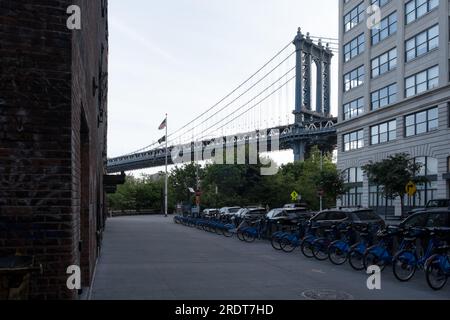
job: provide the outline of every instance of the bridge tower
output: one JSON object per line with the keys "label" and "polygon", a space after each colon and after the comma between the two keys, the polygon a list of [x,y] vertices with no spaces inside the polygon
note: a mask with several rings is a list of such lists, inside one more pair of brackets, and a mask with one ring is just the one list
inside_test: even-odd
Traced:
{"label": "bridge tower", "polygon": [[[317,45],[313,42],[308,33],[304,36],[298,27],[298,32],[293,42],[296,48],[296,73],[295,96],[295,109],[293,112],[295,116],[295,125],[299,127],[304,127],[310,123],[321,121],[327,121],[333,117],[330,114],[330,66],[333,55],[328,45],[323,46],[320,39]],[[292,143],[292,147],[294,152],[294,161],[303,161],[305,156],[308,140],[297,140]],[[312,76],[311,69],[314,65],[317,71],[316,88],[315,96],[311,97]],[[312,110],[311,99],[316,99],[316,110]]]}

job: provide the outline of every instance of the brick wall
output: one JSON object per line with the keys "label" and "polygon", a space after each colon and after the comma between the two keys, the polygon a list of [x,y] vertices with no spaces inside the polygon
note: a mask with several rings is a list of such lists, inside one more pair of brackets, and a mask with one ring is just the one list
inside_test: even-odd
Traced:
{"label": "brick wall", "polygon": [[[107,2],[103,0],[1,0],[0,5],[0,110],[0,255],[20,254],[33,255],[38,263],[43,263],[44,275],[33,275],[31,285],[31,297],[37,299],[69,299],[78,297],[77,292],[66,289],[66,268],[72,264],[82,265],[83,286],[88,286],[91,280],[105,216],[103,185],[104,163],[106,156],[106,141],[107,37]],[[82,30],[67,30],[67,7],[73,4],[81,6]]]}

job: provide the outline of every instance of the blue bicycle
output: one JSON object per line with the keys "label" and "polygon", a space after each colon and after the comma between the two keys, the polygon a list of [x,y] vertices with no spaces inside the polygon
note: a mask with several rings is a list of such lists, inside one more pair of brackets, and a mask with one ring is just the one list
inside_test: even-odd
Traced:
{"label": "blue bicycle", "polygon": [[242,227],[239,227],[237,232],[238,238],[242,241],[249,242],[253,242],[257,239],[261,239],[264,234],[266,234],[267,228],[267,223],[266,219],[262,218],[261,219],[253,220],[246,220],[246,222],[250,225]]}
{"label": "blue bicycle", "polygon": [[[419,232],[415,236],[404,239],[405,243],[405,248],[397,252],[393,259],[393,273],[398,280],[403,282],[408,281],[413,277],[417,269],[423,269],[427,260],[435,253],[435,249],[443,245],[443,241],[437,237],[435,229],[429,228],[420,228],[416,227],[411,230]],[[424,240],[429,239],[427,247],[425,251],[422,255],[417,255],[417,247],[415,243],[417,239]]]}
{"label": "blue bicycle", "polygon": [[342,227],[337,231],[341,234],[341,238],[332,242],[328,247],[327,252],[328,250],[328,257],[331,262],[336,265],[341,265],[345,263],[348,259],[351,246],[354,242],[355,236],[355,228],[353,224],[350,223]]}
{"label": "blue bicycle", "polygon": [[367,248],[373,244],[374,237],[373,235],[378,231],[379,227],[378,225],[370,224],[364,224],[362,223],[357,226],[358,231],[359,241],[352,245],[348,253],[348,259],[350,266],[354,269],[359,271],[364,269],[364,256]]}
{"label": "blue bicycle", "polygon": [[450,246],[448,245],[437,248],[438,253],[430,257],[426,263],[426,269],[425,269],[427,284],[434,290],[440,290],[446,285],[447,281],[450,276],[450,259],[449,254]]}
{"label": "blue bicycle", "polygon": [[[377,232],[377,236],[380,240],[378,243],[368,248],[365,253],[363,261],[365,270],[372,265],[378,265],[382,271],[385,267],[392,262],[393,257],[392,250],[394,237],[399,235],[403,233],[404,231],[394,226],[389,226],[388,228],[381,230]],[[403,238],[398,250],[402,250],[404,248],[405,242]]]}
{"label": "blue bicycle", "polygon": [[301,245],[302,239],[304,237],[306,228],[306,222],[301,222],[297,224],[297,229],[295,232],[291,233],[286,233],[284,236],[280,237],[279,241],[281,250],[288,253],[293,251],[298,247]]}
{"label": "blue bicycle", "polygon": [[310,221],[307,226],[306,233],[306,234],[302,240],[300,245],[301,251],[304,256],[308,258],[312,258],[314,257],[313,250],[313,242],[317,239],[319,238],[319,233],[321,228],[324,228],[320,224],[312,225]]}

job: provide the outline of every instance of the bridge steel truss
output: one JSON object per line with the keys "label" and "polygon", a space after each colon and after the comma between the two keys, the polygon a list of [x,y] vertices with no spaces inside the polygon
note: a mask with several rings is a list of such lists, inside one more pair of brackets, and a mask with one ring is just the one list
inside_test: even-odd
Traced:
{"label": "bridge steel truss", "polygon": [[[254,132],[240,133],[235,135],[197,142],[193,142],[189,145],[179,146],[169,146],[168,151],[169,155],[168,160],[170,164],[175,164],[171,156],[175,149],[190,153],[186,158],[190,161],[197,161],[200,153],[200,158],[208,161],[212,157],[206,154],[205,150],[213,145],[225,147],[230,147],[229,142],[231,137],[234,147],[246,144],[256,143],[260,147],[263,138],[267,143],[268,147],[266,151],[278,151],[271,149],[271,142],[275,137],[278,141],[280,150],[293,149],[294,153],[294,161],[303,161],[306,153],[312,145],[318,145],[323,151],[332,151],[337,145],[335,125],[338,119],[330,115],[330,66],[333,55],[328,45],[324,47],[320,40],[316,45],[308,35],[304,36],[299,28],[293,43],[296,49],[295,109],[293,113],[295,117],[295,123],[287,126],[282,126]],[[160,166],[165,164],[165,148],[156,148],[151,150],[107,159],[107,173],[114,173]],[[316,108],[312,111],[311,96],[311,69],[314,64],[317,72],[315,99],[316,99]]]}

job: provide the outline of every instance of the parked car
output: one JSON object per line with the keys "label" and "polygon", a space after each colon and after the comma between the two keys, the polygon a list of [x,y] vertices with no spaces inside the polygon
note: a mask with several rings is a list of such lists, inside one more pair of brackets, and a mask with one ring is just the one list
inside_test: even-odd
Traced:
{"label": "parked car", "polygon": [[308,219],[312,217],[314,213],[306,208],[275,208],[277,209],[273,209],[267,213],[266,217],[271,220],[289,220]]}
{"label": "parked car", "polygon": [[450,227],[450,208],[430,208],[425,210],[415,213],[403,220],[398,226],[402,228],[417,227]]}
{"label": "parked car", "polygon": [[285,208],[307,208],[307,204],[305,203],[288,203],[290,204],[286,204],[282,207]]}
{"label": "parked car", "polygon": [[219,215],[224,216],[230,216],[238,211],[241,207],[236,206],[234,207],[226,207],[220,208],[219,213]]}
{"label": "parked car", "polygon": [[371,209],[367,208],[361,208],[337,208],[324,210],[320,212],[313,216],[310,220],[312,222],[328,222],[332,223],[337,222],[347,222],[366,223],[375,224],[381,227],[385,227],[385,221]]}
{"label": "parked car", "polygon": [[252,219],[263,218],[266,216],[267,212],[265,208],[259,207],[253,207],[249,208],[246,208],[240,212],[240,214],[239,218],[244,219]]}
{"label": "parked car", "polygon": [[450,206],[450,199],[434,199],[428,201],[425,207],[415,208],[408,212],[407,215],[409,215],[413,214],[417,212],[423,211],[430,208],[449,208]]}
{"label": "parked car", "polygon": [[219,213],[219,209],[213,208],[207,208],[209,209],[204,209],[202,212],[202,216],[205,217],[211,217],[215,216]]}

